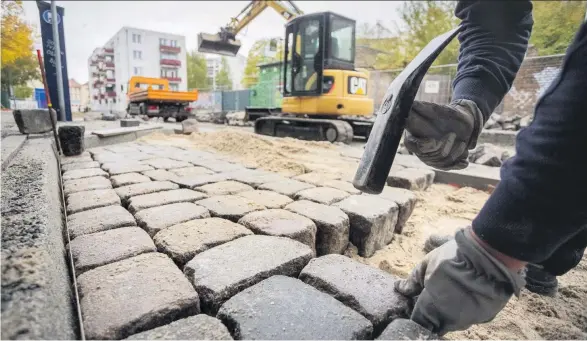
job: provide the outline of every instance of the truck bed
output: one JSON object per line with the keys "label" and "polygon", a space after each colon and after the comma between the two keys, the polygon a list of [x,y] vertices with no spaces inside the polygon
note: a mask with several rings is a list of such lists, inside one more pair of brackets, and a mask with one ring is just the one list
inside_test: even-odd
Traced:
{"label": "truck bed", "polygon": [[151,101],[156,102],[171,102],[175,103],[192,102],[197,100],[198,96],[198,91],[175,91],[159,90],[149,89],[147,90],[143,90],[131,93],[129,96],[129,100],[134,103],[139,102]]}

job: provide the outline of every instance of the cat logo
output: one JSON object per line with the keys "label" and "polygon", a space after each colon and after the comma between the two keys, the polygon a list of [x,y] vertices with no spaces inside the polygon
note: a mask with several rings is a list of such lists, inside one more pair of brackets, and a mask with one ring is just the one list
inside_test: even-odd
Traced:
{"label": "cat logo", "polygon": [[350,94],[361,95],[366,95],[367,93],[367,79],[365,78],[351,76],[349,79],[348,86],[348,90]]}

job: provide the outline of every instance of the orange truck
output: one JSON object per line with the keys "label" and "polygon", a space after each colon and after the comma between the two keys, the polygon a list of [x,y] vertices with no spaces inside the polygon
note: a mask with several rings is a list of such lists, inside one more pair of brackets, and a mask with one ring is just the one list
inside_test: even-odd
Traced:
{"label": "orange truck", "polygon": [[130,78],[127,88],[128,90],[127,96],[128,100],[127,113],[132,116],[139,115],[144,115],[150,118],[155,117],[161,117],[166,121],[171,117],[180,122],[192,116],[189,104],[197,100],[198,96],[197,90],[189,91],[174,91],[170,90],[169,83],[167,79],[134,76]]}

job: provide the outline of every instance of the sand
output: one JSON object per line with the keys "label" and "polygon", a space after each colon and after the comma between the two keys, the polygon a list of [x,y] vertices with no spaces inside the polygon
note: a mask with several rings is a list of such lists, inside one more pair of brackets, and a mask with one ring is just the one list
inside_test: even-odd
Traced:
{"label": "sand", "polygon": [[[217,152],[229,155],[243,163],[290,176],[315,171],[336,173],[350,181],[358,163],[357,158],[347,157],[350,149],[324,142],[309,142],[286,138],[281,139],[262,136],[229,128],[214,132],[194,133],[189,136],[173,136],[155,133],[140,139],[147,143],[164,144]],[[587,339],[587,268],[587,257],[577,267],[559,278],[559,293],[553,298],[536,295],[524,289],[519,298],[512,298],[503,311],[490,323],[474,326],[465,331],[446,334],[446,339]],[[447,185],[434,184],[427,191],[417,192],[418,202],[413,214],[407,222],[402,235],[396,235],[392,243],[369,258],[360,258],[352,248],[346,251],[348,255],[359,261],[379,268],[401,277],[407,276],[411,270],[424,256],[423,245],[428,236],[433,233],[452,234],[459,228],[469,225],[489,196],[487,193],[470,188],[458,188]]]}

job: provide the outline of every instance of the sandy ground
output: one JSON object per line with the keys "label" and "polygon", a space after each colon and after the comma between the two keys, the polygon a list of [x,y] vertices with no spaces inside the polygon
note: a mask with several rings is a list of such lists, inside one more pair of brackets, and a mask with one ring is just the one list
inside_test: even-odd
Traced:
{"label": "sandy ground", "polygon": [[[585,256],[577,268],[559,278],[559,291],[555,298],[543,297],[524,290],[519,298],[513,298],[502,312],[490,323],[474,326],[465,331],[448,334],[447,339],[587,339],[587,260]],[[224,129],[219,131],[195,133],[189,136],[171,136],[157,133],[141,138],[144,142],[179,146],[214,151],[230,155],[240,162],[287,175],[296,175],[314,171],[337,173],[347,180],[351,180],[357,165],[358,160],[341,155],[341,146],[326,143],[264,137],[240,130]],[[469,225],[490,194],[470,188],[460,188],[436,184],[426,191],[416,193],[420,199],[401,236],[397,234],[393,242],[370,258],[362,258],[351,252],[353,258],[404,278],[425,254],[423,250],[424,241],[432,233],[452,234],[456,229]]]}

